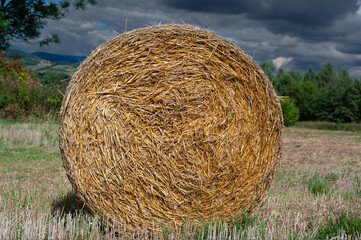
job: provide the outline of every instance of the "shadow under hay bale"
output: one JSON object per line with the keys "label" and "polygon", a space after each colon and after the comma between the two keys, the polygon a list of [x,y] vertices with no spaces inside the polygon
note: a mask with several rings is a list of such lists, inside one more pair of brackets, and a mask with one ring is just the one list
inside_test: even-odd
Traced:
{"label": "shadow under hay bale", "polygon": [[105,215],[114,223],[125,222],[129,230],[136,230],[141,226],[166,225],[172,228],[179,228],[185,221],[210,220],[216,218],[223,218],[230,221],[233,216],[240,216],[243,210],[250,211],[260,203],[274,176],[281,153],[283,120],[279,101],[268,79],[253,59],[237,46],[211,32],[189,25],[158,25],[135,30],[122,34],[107,41],[94,50],[80,66],[70,82],[62,106],[60,116],[60,146],[65,170],[74,189],[89,208]]}
{"label": "shadow under hay bale", "polygon": [[52,215],[56,215],[62,217],[69,214],[75,215],[81,213],[79,212],[91,213],[90,209],[87,208],[85,203],[73,192],[68,192],[67,194],[63,194],[55,199],[52,203],[51,207],[51,211]]}

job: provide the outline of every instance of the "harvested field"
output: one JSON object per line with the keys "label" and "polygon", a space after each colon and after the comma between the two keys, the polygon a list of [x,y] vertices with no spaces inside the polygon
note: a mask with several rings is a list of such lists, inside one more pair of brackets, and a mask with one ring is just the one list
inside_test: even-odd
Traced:
{"label": "harvested field", "polygon": [[[301,128],[286,128],[284,134],[284,149],[280,167],[262,205],[251,214],[246,216],[246,220],[232,226],[207,223],[200,229],[191,229],[190,222],[187,229],[178,233],[166,232],[158,239],[192,239],[224,239],[283,239],[322,239],[323,229],[333,230],[327,223],[331,219],[340,219],[344,222],[352,225],[352,218],[343,216],[342,214],[361,216],[361,133],[305,129]],[[0,239],[44,239],[46,235],[50,239],[98,239],[105,236],[111,238],[111,233],[102,225],[101,216],[94,215],[82,209],[82,205],[71,192],[71,187],[61,165],[61,159],[56,140],[57,123],[18,123],[0,122]],[[335,225],[340,233],[335,233],[341,240],[353,236],[356,240],[361,236],[351,232],[346,233],[341,226]],[[145,233],[139,233],[140,238],[144,239]],[[23,129],[23,137],[17,129]]]}

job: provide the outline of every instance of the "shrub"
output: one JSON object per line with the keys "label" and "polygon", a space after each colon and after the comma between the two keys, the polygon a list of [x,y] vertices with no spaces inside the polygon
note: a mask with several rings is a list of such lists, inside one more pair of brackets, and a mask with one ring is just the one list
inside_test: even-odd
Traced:
{"label": "shrub", "polygon": [[40,79],[40,83],[44,86],[49,86],[51,87],[63,85],[61,81],[66,78],[67,78],[71,77],[63,73],[55,71],[49,71],[49,70],[44,73],[44,74]]}
{"label": "shrub", "polygon": [[59,89],[64,91],[65,86],[41,86],[38,79],[31,75],[28,69],[22,62],[15,59],[8,59],[3,52],[0,56],[0,118],[16,119],[21,118],[35,117],[43,119],[48,118],[52,119],[56,118],[61,105],[62,95],[59,91]]}

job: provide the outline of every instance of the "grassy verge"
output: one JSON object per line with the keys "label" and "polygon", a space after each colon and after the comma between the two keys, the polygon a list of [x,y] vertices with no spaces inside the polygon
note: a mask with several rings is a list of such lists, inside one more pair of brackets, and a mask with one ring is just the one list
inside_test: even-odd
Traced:
{"label": "grassy verge", "polygon": [[361,141],[355,137],[355,132],[316,131],[305,128],[286,128],[284,135],[284,148],[280,166],[271,188],[267,193],[261,206],[250,214],[240,212],[240,217],[228,224],[220,219],[209,222],[205,221],[199,226],[185,221],[183,228],[177,231],[173,231],[165,226],[156,224],[150,229],[144,228],[138,233],[130,233],[123,224],[111,230],[103,217],[89,212],[73,192],[61,165],[61,158],[58,148],[57,122],[48,122],[30,121],[25,123],[0,120],[0,239],[135,239],[308,239],[325,239],[329,238],[350,239],[360,239],[361,209]]}
{"label": "grassy verge", "polygon": [[305,128],[315,129],[324,130],[342,131],[361,132],[361,123],[343,123],[323,122],[313,122],[309,121],[311,122],[297,122],[294,127]]}

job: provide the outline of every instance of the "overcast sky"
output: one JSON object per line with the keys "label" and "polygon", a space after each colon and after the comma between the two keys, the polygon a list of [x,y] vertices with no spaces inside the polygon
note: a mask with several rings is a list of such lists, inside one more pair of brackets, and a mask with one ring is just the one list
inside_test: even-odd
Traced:
{"label": "overcast sky", "polygon": [[53,53],[76,55],[87,55],[106,39],[129,30],[159,23],[185,23],[194,25],[213,31],[217,34],[234,42],[259,62],[263,60],[273,60],[276,66],[288,70],[292,69],[304,71],[309,66],[313,66],[315,70],[327,62],[331,62],[339,68],[344,67],[354,76],[361,77],[361,0],[227,0],[98,0],[98,5],[90,6],[84,11],[75,11],[59,21],[49,21],[43,35],[50,32],[58,34],[62,41],[60,45],[54,45],[40,48],[33,44],[26,45],[20,42],[14,42],[13,47],[27,52],[42,51]]}

